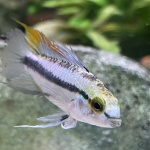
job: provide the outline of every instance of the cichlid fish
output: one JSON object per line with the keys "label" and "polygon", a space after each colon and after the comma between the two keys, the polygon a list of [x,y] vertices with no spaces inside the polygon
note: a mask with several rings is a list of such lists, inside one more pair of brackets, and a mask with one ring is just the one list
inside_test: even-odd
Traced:
{"label": "cichlid fish", "polygon": [[29,125],[22,125],[16,127],[22,127],[43,128],[61,125],[63,129],[75,128],[78,121],[84,122],[95,126],[111,128],[117,127],[121,125],[120,113],[120,109],[117,98],[105,87],[102,81],[101,81],[91,73],[88,70],[84,65],[82,61],[77,57],[71,49],[60,43],[55,41],[50,41],[40,32],[29,27],[23,23],[16,21],[20,24],[27,30],[25,35],[20,29],[15,29],[10,32],[6,35],[7,42],[7,46],[0,52],[1,62],[1,67],[2,69],[1,74],[7,78],[8,82],[7,84],[15,89],[26,93],[28,92],[32,94],[44,95],[47,99],[60,108],[62,112],[47,116],[38,118],[36,119],[45,123],[43,124],[33,126]]}

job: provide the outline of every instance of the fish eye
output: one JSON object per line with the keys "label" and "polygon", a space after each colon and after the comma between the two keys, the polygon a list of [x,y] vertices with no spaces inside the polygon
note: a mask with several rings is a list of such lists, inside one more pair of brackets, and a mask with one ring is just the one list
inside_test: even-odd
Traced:
{"label": "fish eye", "polygon": [[92,104],[92,106],[95,112],[102,112],[104,109],[104,102],[99,98],[94,98]]}
{"label": "fish eye", "polygon": [[93,106],[95,111],[98,112],[102,111],[103,110],[103,106],[99,103],[97,102],[93,102]]}
{"label": "fish eye", "polygon": [[101,104],[100,104],[97,102],[96,101],[93,105],[95,110],[98,111],[102,109],[101,106],[102,108]]}

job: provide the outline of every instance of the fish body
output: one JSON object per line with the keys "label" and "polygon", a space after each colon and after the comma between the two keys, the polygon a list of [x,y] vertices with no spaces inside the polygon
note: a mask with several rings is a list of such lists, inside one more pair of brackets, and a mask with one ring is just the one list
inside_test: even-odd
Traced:
{"label": "fish body", "polygon": [[7,34],[8,42],[4,49],[0,52],[1,61],[1,67],[2,69],[1,74],[5,76],[9,80],[8,85],[13,88],[22,92],[27,93],[43,95],[50,101],[61,109],[63,112],[43,117],[37,118],[38,121],[46,122],[44,124],[32,126],[30,125],[23,125],[18,127],[45,128],[55,126],[61,124],[62,128],[67,129],[76,127],[77,121],[85,122],[89,124],[94,125],[101,127],[106,127],[110,128],[117,127],[121,125],[120,113],[120,109],[117,98],[105,87],[103,83],[86,68],[81,60],[74,54],[72,50],[60,43],[55,41],[50,41],[40,32],[29,27],[21,22],[17,21],[20,24],[27,30],[25,35],[21,30],[17,29],[13,30]]}

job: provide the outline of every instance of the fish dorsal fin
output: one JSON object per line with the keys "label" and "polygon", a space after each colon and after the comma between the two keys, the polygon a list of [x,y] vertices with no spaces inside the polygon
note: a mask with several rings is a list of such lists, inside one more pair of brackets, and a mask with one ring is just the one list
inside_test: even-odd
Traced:
{"label": "fish dorsal fin", "polygon": [[25,24],[19,21],[14,19],[17,22],[23,26],[26,30],[26,34],[25,39],[26,37],[26,42],[30,48],[31,50],[34,54],[48,57],[52,57],[56,58],[61,61],[65,61],[80,67],[85,68],[82,61],[78,58],[72,50],[61,43],[60,43],[56,41],[49,41],[42,32],[40,32],[37,30],[33,29],[29,27]]}

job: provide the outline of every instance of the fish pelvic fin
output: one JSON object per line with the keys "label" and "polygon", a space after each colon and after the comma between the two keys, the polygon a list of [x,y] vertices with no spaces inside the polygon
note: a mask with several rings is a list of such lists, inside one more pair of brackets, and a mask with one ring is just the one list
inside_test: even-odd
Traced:
{"label": "fish pelvic fin", "polygon": [[69,118],[69,115],[68,115],[63,112],[59,113],[58,113],[51,115],[46,116],[42,117],[36,119],[39,121],[44,122],[44,124],[34,125],[22,125],[16,126],[14,127],[29,128],[45,128],[57,126],[61,124]]}
{"label": "fish pelvic fin", "polygon": [[61,127],[64,129],[68,129],[75,128],[77,124],[77,120],[73,118],[70,116],[65,120],[65,121],[61,123]]}

